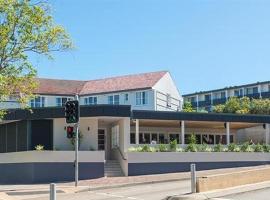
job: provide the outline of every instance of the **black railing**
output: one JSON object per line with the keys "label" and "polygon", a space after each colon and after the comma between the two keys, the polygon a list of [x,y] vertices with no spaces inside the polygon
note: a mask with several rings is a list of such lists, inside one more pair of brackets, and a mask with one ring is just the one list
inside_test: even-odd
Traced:
{"label": "black railing", "polygon": [[262,92],[261,94],[262,98],[270,98],[270,91],[266,92]]}

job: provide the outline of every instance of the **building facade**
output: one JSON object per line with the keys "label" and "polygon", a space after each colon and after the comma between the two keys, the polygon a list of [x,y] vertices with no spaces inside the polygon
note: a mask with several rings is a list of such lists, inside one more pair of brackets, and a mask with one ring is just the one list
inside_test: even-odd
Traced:
{"label": "building facade", "polygon": [[218,104],[223,104],[231,97],[242,97],[246,96],[252,98],[270,98],[270,81],[267,81],[263,82],[259,82],[251,84],[241,85],[239,86],[227,87],[220,89],[205,91],[197,92],[183,95],[184,101],[185,102],[191,102],[192,105],[197,111],[204,110],[211,112],[214,106]]}
{"label": "building facade", "polygon": [[[131,105],[132,109],[147,110],[180,111],[182,106],[182,98],[169,72],[165,71],[156,72],[123,76],[103,79],[86,81],[63,80],[51,79],[43,79],[41,78],[37,79],[39,85],[36,91],[35,90],[36,98],[29,101],[29,106],[33,108],[42,107],[48,107],[63,106],[67,100],[70,100],[74,98],[75,94],[79,94],[79,100],[81,105],[95,105],[99,104],[120,105]],[[10,97],[8,100],[0,103],[0,108],[8,109],[13,108],[19,108],[21,107],[15,97]]]}

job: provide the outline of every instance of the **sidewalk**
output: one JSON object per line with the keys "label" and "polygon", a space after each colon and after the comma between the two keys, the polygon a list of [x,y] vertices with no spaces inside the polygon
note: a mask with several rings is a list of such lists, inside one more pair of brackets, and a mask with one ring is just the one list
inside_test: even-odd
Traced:
{"label": "sidewalk", "polygon": [[[190,172],[183,172],[181,173],[160,174],[154,175],[135,176],[125,177],[111,177],[105,178],[107,177],[96,179],[79,181],[79,185],[76,189],[74,186],[74,182],[62,183],[57,183],[57,188],[58,192],[65,193],[73,193],[92,190],[100,190],[106,188],[113,188],[129,186],[141,184],[157,183],[162,182],[177,181],[182,180],[186,180],[190,178]],[[33,184],[29,185],[0,185],[0,200],[8,198],[1,198],[1,193],[2,196],[7,194],[12,197],[16,197],[21,195],[20,194],[31,194],[35,195],[39,193],[40,194],[47,194],[49,190],[49,184]],[[211,174],[220,174],[227,173],[256,168],[260,168],[269,167],[269,165],[264,165],[266,166],[248,167],[234,168],[200,171],[196,172],[198,177],[205,176]]]}

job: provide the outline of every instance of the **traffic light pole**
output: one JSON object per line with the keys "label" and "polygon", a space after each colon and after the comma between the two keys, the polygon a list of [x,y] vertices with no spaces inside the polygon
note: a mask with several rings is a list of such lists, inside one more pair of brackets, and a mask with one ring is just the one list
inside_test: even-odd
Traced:
{"label": "traffic light pole", "polygon": [[[79,164],[78,159],[79,159],[78,155],[79,141],[79,121],[74,125],[76,126],[76,130],[75,145],[75,187],[79,186],[78,185],[79,169]],[[79,98],[77,94],[75,97],[75,101],[76,99],[79,103]],[[78,116],[80,116],[80,104],[79,107],[78,112],[79,112]]]}

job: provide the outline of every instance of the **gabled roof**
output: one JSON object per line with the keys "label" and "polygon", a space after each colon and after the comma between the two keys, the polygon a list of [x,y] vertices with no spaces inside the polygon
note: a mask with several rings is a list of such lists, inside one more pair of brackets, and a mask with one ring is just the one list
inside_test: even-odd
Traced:
{"label": "gabled roof", "polygon": [[152,88],[168,71],[161,71],[157,72],[154,72],[139,74],[130,75],[94,80],[85,81],[67,80],[50,79],[38,78],[39,86],[35,93],[38,94],[45,94],[68,95],[73,95],[77,93],[81,95],[94,94],[116,92],[142,89]]}

